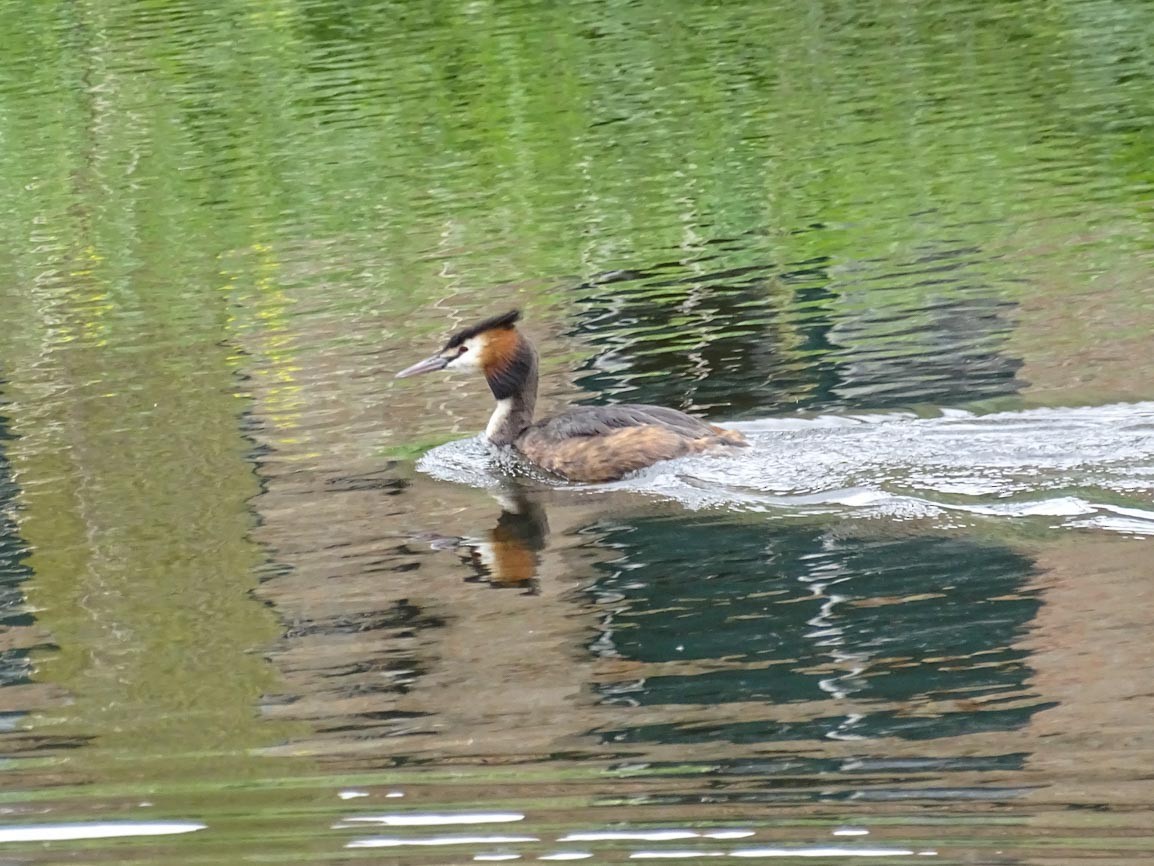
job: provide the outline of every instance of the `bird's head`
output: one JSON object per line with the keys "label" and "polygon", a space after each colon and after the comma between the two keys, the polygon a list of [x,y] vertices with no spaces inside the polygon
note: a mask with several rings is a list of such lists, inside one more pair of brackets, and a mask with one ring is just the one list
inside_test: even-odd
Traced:
{"label": "bird's head", "polygon": [[521,316],[519,310],[512,310],[506,313],[489,318],[454,333],[437,353],[397,373],[396,378],[405,378],[435,371],[479,371],[483,373],[495,397],[499,400],[512,396],[527,386],[530,374],[536,373],[536,358],[532,347],[515,326]]}

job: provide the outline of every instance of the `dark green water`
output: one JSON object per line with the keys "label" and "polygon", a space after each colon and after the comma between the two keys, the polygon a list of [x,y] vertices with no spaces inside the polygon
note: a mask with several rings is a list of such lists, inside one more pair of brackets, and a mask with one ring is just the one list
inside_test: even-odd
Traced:
{"label": "dark green water", "polygon": [[[771,859],[775,862],[1132,863],[1153,860],[1154,390],[1154,7],[1142,2],[579,2],[0,2],[0,859],[5,863],[483,862],[493,860]],[[542,403],[649,401],[740,424],[754,444],[740,460],[689,460],[598,491],[506,477],[474,440],[492,408],[483,384],[463,379],[392,379],[457,326],[516,304],[544,355]]]}

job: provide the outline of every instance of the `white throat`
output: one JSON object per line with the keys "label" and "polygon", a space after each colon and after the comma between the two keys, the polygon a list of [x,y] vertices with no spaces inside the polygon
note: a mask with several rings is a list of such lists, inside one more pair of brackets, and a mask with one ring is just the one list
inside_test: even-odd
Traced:
{"label": "white throat", "polygon": [[485,431],[486,438],[493,440],[507,423],[513,408],[513,398],[505,398],[507,399],[498,400],[496,408],[490,418]]}

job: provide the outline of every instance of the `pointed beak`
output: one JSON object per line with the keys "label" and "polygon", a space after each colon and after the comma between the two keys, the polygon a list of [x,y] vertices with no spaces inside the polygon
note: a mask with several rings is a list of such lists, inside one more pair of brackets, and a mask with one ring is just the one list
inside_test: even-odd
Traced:
{"label": "pointed beak", "polygon": [[444,369],[448,363],[449,359],[437,354],[418,362],[396,374],[395,378],[405,378]]}

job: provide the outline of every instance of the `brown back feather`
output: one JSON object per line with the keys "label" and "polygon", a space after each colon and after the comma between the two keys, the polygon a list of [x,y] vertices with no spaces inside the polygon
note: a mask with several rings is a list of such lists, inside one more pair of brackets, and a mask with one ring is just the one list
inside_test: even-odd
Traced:
{"label": "brown back feather", "polygon": [[[631,472],[661,461],[708,450],[728,444],[744,444],[743,438],[735,442],[722,435],[689,438],[665,427],[654,425],[642,425],[617,429],[607,434],[555,440],[531,428],[516,442],[516,446],[529,460],[548,471],[572,481],[594,483],[616,480]],[[723,431],[730,436],[741,436],[730,431]]]}

